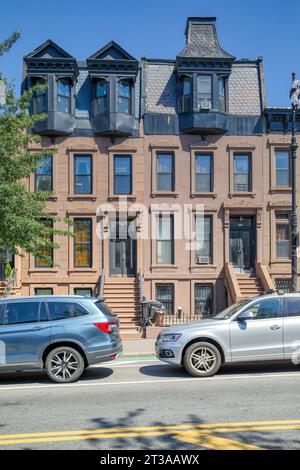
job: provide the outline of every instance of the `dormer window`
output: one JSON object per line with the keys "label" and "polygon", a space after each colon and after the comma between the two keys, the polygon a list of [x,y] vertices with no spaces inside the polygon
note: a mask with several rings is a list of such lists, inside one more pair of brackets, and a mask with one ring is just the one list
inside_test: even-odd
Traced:
{"label": "dormer window", "polygon": [[99,80],[96,82],[95,95],[95,99],[96,105],[95,114],[102,114],[107,112],[108,110],[108,85],[107,81],[103,80]]}
{"label": "dormer window", "polygon": [[63,113],[70,114],[71,110],[71,85],[68,79],[59,79],[57,82],[57,111]]}
{"label": "dormer window", "polygon": [[219,110],[225,112],[226,110],[226,82],[224,77],[222,77],[218,79],[218,83],[219,101]]}
{"label": "dormer window", "polygon": [[[46,113],[47,111],[47,99],[46,90],[42,90],[44,91],[35,91],[33,95],[33,114],[39,114]],[[38,84],[45,85],[46,81],[43,79],[37,79],[33,80],[33,86],[38,85]]]}
{"label": "dormer window", "polygon": [[184,77],[182,81],[182,112],[189,111],[192,109],[192,79],[189,77]]}
{"label": "dormer window", "polygon": [[197,102],[198,108],[199,110],[204,109],[211,109],[212,107],[212,76],[210,75],[198,75],[197,78]]}
{"label": "dormer window", "polygon": [[118,86],[118,110],[120,113],[131,114],[131,85],[129,81],[127,80],[120,80]]}

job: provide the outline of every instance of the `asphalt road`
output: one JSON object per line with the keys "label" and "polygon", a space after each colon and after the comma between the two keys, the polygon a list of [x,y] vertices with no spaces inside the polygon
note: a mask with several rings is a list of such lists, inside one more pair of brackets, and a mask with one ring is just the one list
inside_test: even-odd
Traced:
{"label": "asphalt road", "polygon": [[65,385],[52,384],[42,373],[0,374],[0,449],[180,449],[285,449],[300,448],[300,409],[299,404],[300,368],[289,364],[264,364],[257,366],[227,366],[217,376],[207,379],[193,379],[184,370],[160,363],[153,358],[138,360],[122,360],[113,364],[88,369],[81,380],[75,384]]}

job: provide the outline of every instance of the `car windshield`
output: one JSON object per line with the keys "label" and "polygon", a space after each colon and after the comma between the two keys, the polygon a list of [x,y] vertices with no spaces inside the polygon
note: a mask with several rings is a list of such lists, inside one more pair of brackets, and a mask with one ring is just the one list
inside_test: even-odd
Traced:
{"label": "car windshield", "polygon": [[220,320],[224,320],[229,318],[234,315],[237,311],[251,302],[251,299],[244,299],[230,306],[216,315],[212,317],[213,319]]}

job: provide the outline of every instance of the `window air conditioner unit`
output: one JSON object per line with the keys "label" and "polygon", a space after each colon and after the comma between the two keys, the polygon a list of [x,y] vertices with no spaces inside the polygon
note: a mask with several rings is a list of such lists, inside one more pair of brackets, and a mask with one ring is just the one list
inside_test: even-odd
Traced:
{"label": "window air conditioner unit", "polygon": [[210,260],[210,257],[208,256],[197,256],[197,264],[209,264]]}
{"label": "window air conditioner unit", "polygon": [[200,102],[199,108],[202,109],[210,110],[211,108],[211,102],[209,101],[202,101],[204,102]]}

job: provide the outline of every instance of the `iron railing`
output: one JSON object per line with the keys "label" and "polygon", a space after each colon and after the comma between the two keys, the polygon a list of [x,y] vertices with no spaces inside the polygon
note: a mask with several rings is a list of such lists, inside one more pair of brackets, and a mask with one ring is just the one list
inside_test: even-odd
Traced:
{"label": "iron railing", "polygon": [[163,326],[165,327],[182,324],[184,323],[203,320],[204,319],[203,315],[199,314],[193,315],[181,313],[177,313],[173,315],[164,314]]}
{"label": "iron railing", "polygon": [[100,282],[99,289],[99,299],[102,300],[104,299],[104,292],[105,276],[105,272],[104,267],[101,272]]}

